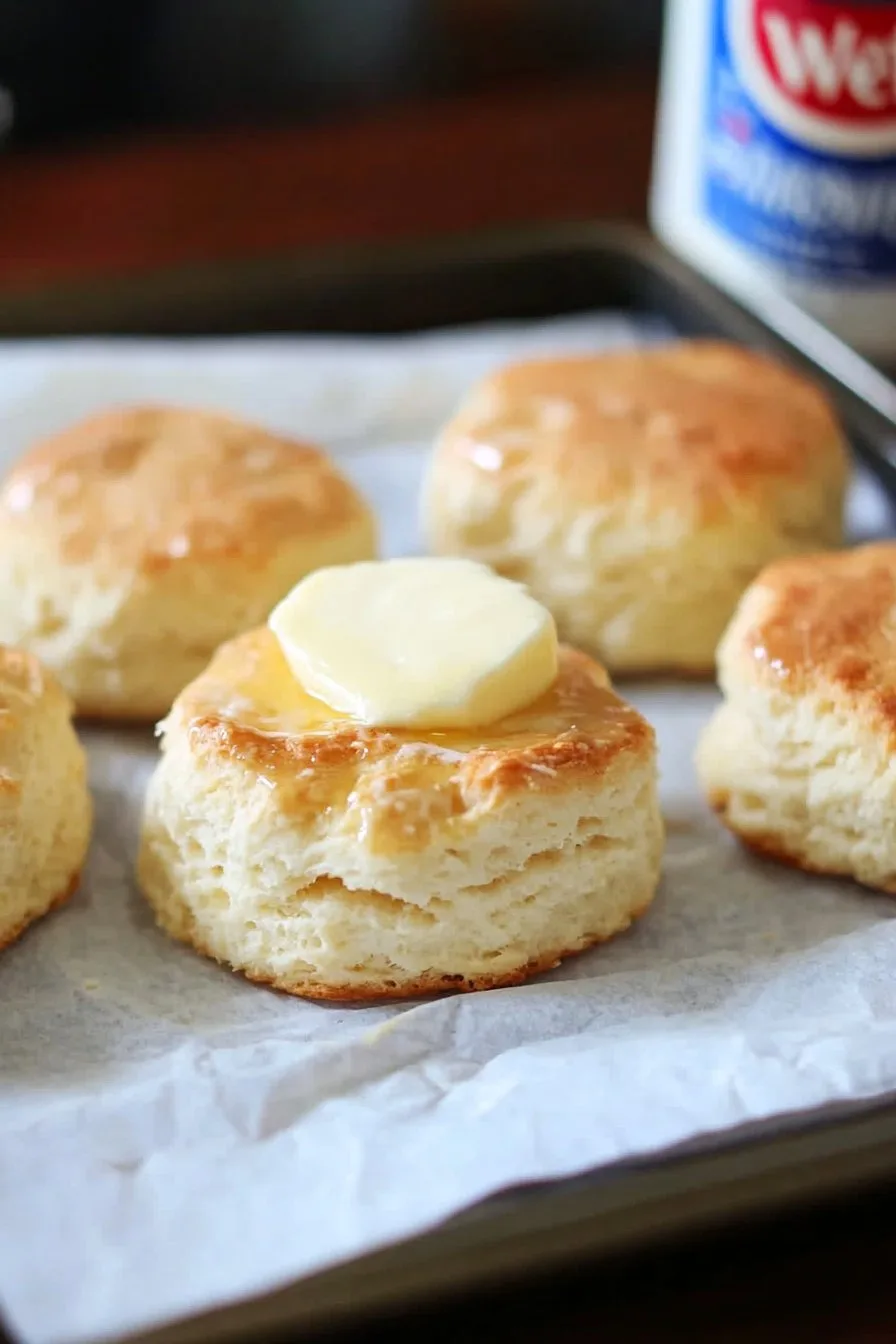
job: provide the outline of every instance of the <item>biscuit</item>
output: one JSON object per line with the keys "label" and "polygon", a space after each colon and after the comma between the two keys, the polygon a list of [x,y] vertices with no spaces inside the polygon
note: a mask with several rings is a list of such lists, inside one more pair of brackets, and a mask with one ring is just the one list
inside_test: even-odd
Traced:
{"label": "biscuit", "polygon": [[841,540],[848,453],[823,393],[795,373],[757,354],[721,343],[694,341],[654,348],[515,363],[492,375],[474,390],[437,442],[423,498],[423,522],[432,551],[473,557],[522,582],[554,613],[561,637],[601,659],[613,673],[675,672],[711,676],[716,645],[743,590],[763,565],[780,556],[837,545]]}
{"label": "biscuit", "polygon": [[698,773],[709,800],[726,825],[754,850],[811,872],[850,876],[871,887],[896,892],[896,561],[896,543],[884,543],[841,553],[789,559],[768,567],[748,590],[719,650],[719,675],[725,701],[701,736],[697,756]]}
{"label": "biscuit", "polygon": [[254,980],[317,999],[399,998],[446,990],[474,990],[515,984],[624,929],[650,905],[657,884],[662,844],[653,729],[613,692],[602,669],[578,652],[562,649],[558,681],[529,708],[479,731],[428,733],[368,728],[310,699],[291,675],[274,636],[264,627],[220,649],[208,670],[179,697],[165,726],[162,758],[148,789],[138,873],[143,891],[167,932]]}
{"label": "biscuit", "polygon": [[91,804],[86,779],[86,758],[71,723],[72,705],[55,678],[29,653],[0,646],[0,949],[17,938],[29,924],[69,897],[75,890],[88,847],[91,824]]}
{"label": "biscuit", "polygon": [[141,407],[101,413],[32,448],[15,466],[0,490],[0,638],[28,648],[56,673],[83,715],[145,721],[165,714],[177,693],[202,670],[219,643],[261,622],[298,579],[317,566],[373,557],[376,530],[370,511],[353,488],[318,449],[220,415],[182,409]]}

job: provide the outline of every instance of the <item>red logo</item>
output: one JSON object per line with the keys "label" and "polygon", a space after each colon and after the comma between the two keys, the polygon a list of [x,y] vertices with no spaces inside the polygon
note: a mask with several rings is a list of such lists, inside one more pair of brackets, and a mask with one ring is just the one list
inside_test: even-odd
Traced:
{"label": "red logo", "polygon": [[877,155],[896,149],[896,4],[843,4],[810,0],[728,0],[728,33],[737,70],[746,87],[772,122],[812,145],[852,154]]}

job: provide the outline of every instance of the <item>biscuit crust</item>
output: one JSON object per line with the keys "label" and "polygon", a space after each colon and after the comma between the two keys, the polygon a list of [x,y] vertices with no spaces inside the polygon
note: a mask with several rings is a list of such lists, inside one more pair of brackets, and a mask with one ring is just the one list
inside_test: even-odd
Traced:
{"label": "biscuit crust", "polygon": [[827,468],[840,466],[839,439],[828,402],[818,388],[781,365],[745,349],[718,342],[692,341],[639,350],[518,362],[498,371],[474,394],[448,436],[452,450],[497,477],[518,477],[522,456],[532,453],[542,469],[550,469],[585,503],[610,503],[637,488],[646,506],[663,513],[671,496],[700,524],[728,514],[739,499],[752,504],[774,494],[779,481],[801,480],[819,466],[819,440]]}
{"label": "biscuit crust", "polygon": [[726,642],[725,662],[741,659],[758,685],[785,686],[794,694],[816,692],[821,686],[840,703],[870,717],[883,732],[896,734],[896,543],[886,542],[859,547],[847,552],[788,559],[766,569],[748,595]]}
{"label": "biscuit crust", "polygon": [[0,950],[15,941],[31,923],[68,899],[77,887],[90,836],[92,809],[87,785],[85,756],[71,724],[71,703],[57,681],[31,654],[0,645]]}
{"label": "biscuit crust", "polygon": [[139,869],[141,884],[162,925],[175,936],[253,978],[308,997],[346,999],[395,997],[514,984],[623,929],[650,904],[658,878],[662,833],[656,794],[655,739],[649,724],[611,691],[605,672],[578,651],[563,649],[557,684],[533,705],[486,730],[443,733],[369,729],[305,696],[290,674],[272,633],[261,628],[222,648],[205,674],[180,696],[165,726],[164,755],[149,789]]}
{"label": "biscuit crust", "polygon": [[78,889],[82,873],[78,870],[72,874],[67,883],[58,894],[51,898],[45,907],[31,909],[15,922],[10,921],[0,925],[0,952],[17,941],[27,929],[43,915],[51,913],[67,903]]}
{"label": "biscuit crust", "polygon": [[90,417],[33,447],[12,470],[0,490],[0,509],[5,520],[25,519],[54,542],[60,558],[69,563],[102,562],[152,573],[192,559],[198,562],[239,557],[252,564],[295,536],[326,536],[360,521],[367,512],[355,491],[317,447],[221,414],[162,406],[116,408]]}
{"label": "biscuit crust", "polygon": [[221,642],[259,623],[298,580],[317,566],[373,557],[377,534],[370,509],[320,450],[222,415],[168,407],[131,407],[99,414],[30,449],[13,469],[0,490],[0,637],[30,649],[58,674],[82,715],[120,720],[150,720],[166,713],[178,691],[198,674]]}
{"label": "biscuit crust", "polygon": [[807,380],[769,358],[720,342],[686,341],[655,348],[519,362],[496,372],[475,389],[438,440],[424,497],[424,521],[432,550],[478,558],[526,584],[554,613],[562,636],[599,657],[615,672],[681,671],[706,676],[712,669],[715,646],[745,586],[764,565],[779,556],[840,544],[847,467],[844,442],[826,397]]}
{"label": "biscuit crust", "polygon": [[757,853],[814,873],[848,876],[872,888],[896,892],[896,844],[891,823],[896,803],[896,543],[879,543],[842,553],[793,558],[768,567],[747,592],[719,650],[719,677],[726,700],[705,730],[698,748],[697,766],[709,801],[727,826]]}

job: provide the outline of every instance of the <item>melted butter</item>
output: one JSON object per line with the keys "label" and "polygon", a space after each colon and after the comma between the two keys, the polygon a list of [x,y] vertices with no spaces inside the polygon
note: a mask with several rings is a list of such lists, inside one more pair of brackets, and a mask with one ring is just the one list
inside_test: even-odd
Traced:
{"label": "melted butter", "polygon": [[486,565],[461,557],[408,557],[321,568],[301,579],[272,611],[267,620],[293,673],[309,694],[373,727],[402,728],[416,733],[449,728],[475,732],[529,705],[556,681],[558,662],[557,628],[549,612],[520,585],[498,575]]}
{"label": "melted butter", "polygon": [[415,752],[431,761],[438,755],[455,762],[473,751],[523,750],[555,739],[561,732],[579,730],[596,739],[611,739],[633,713],[608,690],[596,686],[587,674],[561,675],[555,684],[530,706],[486,728],[457,730],[374,729],[310,696],[292,674],[272,632],[262,628],[223,647],[201,681],[201,692],[191,702],[192,715],[210,713],[254,734],[272,738],[356,737],[363,756],[377,742],[388,742],[390,751],[406,747],[405,759]]}
{"label": "melted butter", "polygon": [[566,736],[597,744],[620,739],[638,716],[608,689],[595,684],[588,662],[579,655],[561,651],[561,673],[553,687],[529,707],[483,730],[436,731],[372,729],[310,696],[294,678],[272,632],[262,627],[220,649],[207,673],[192,687],[183,704],[189,722],[208,716],[231,727],[226,750],[256,773],[262,786],[276,789],[280,807],[304,827],[333,826],[377,854],[421,851],[468,809],[465,794],[472,769],[481,780],[509,758],[539,786],[556,772],[538,756],[538,748],[548,748]]}

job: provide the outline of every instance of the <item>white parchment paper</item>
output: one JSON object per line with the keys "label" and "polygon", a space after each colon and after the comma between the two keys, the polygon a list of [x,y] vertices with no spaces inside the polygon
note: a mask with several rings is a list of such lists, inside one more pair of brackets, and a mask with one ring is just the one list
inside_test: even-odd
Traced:
{"label": "white parchment paper", "polygon": [[[659,729],[668,842],[664,884],[653,910],[631,933],[524,988],[419,1003],[402,1009],[314,1006],[254,987],[171,943],[155,928],[132,880],[141,796],[156,753],[150,734],[92,731],[88,736],[98,823],[84,882],[77,898],[0,957],[0,1296],[11,1327],[34,1344],[115,1334],[263,1290],[425,1227],[509,1183],[559,1176],[786,1111],[879,1094],[896,1086],[896,903],[844,884],[816,881],[749,859],[726,837],[700,801],[690,763],[695,737],[716,698],[708,689],[662,685],[632,694]],[[153,398],[223,408],[323,440],[379,508],[389,553],[416,550],[416,494],[431,435],[473,378],[512,354],[632,340],[625,321],[604,317],[388,340],[51,343],[35,348],[0,346],[2,453],[12,459],[30,440],[108,402]],[[869,485],[859,482],[853,500],[854,527],[865,536],[886,529],[886,510]]]}

